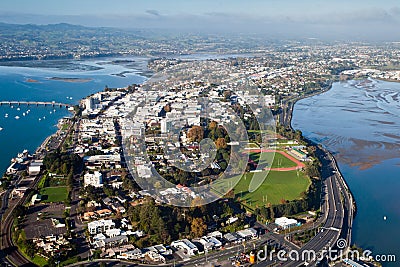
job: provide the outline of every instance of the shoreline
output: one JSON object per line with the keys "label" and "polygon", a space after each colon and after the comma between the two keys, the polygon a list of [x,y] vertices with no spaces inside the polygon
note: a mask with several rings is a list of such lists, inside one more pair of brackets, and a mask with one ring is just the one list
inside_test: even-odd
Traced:
{"label": "shoreline", "polygon": [[[330,151],[321,144],[317,144],[317,143],[303,136],[304,140],[309,144],[316,146],[318,150],[319,149],[325,154],[326,154],[333,164],[335,170],[340,180],[339,183],[342,183],[346,191],[349,196],[351,204],[351,212],[349,218],[351,223],[354,219],[357,211],[357,207],[354,196],[349,187],[339,167],[336,159]],[[332,89],[333,83],[341,81],[332,81],[327,88],[309,95],[294,99],[289,106],[288,110],[289,114],[285,116],[288,118],[287,125],[283,125],[294,131],[295,130],[292,126],[292,118],[293,110],[295,105],[299,100],[318,95],[326,92]],[[352,227],[352,223],[348,228],[348,232],[349,240],[348,245],[352,244],[351,243]]]}

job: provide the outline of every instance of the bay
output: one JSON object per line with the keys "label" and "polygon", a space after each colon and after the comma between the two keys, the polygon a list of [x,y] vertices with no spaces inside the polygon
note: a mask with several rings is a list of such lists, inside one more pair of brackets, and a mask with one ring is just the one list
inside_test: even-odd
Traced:
{"label": "bay", "polygon": [[[147,58],[109,58],[75,61],[55,61],[35,62],[35,61],[15,63],[11,66],[0,66],[0,101],[52,101],[71,104],[78,104],[81,99],[89,95],[103,90],[106,86],[110,88],[125,87],[133,83],[142,84],[147,78],[141,74],[146,71]],[[23,150],[27,149],[32,152],[50,135],[57,130],[56,126],[59,119],[72,114],[64,108],[20,105],[1,105],[0,110],[0,154],[0,172],[3,173],[10,164],[10,159]]]}
{"label": "bay", "polygon": [[[357,205],[357,212],[353,227],[353,243],[364,248],[372,251],[373,255],[384,254],[395,254],[397,259],[400,255],[400,250],[397,242],[400,238],[400,231],[398,227],[400,223],[400,212],[398,204],[398,191],[400,187],[400,90],[400,83],[373,80],[369,79],[366,80],[355,80],[334,83],[331,90],[322,94],[301,100],[296,103],[293,111],[292,128],[301,130],[304,136],[316,142],[321,144],[334,153],[340,168],[355,198]],[[396,266],[396,263],[382,262],[383,266]]]}

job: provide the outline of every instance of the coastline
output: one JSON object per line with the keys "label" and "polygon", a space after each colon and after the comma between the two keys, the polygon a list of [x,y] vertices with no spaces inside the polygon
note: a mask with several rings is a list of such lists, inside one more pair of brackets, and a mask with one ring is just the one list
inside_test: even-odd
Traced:
{"label": "coastline", "polygon": [[[357,206],[355,201],[354,196],[349,187],[337,163],[336,159],[331,152],[320,144],[315,143],[315,142],[303,136],[304,140],[310,145],[316,146],[319,150],[327,156],[333,164],[335,171],[339,178],[339,183],[341,183],[346,191],[349,197],[349,201],[351,202],[351,209],[349,214],[348,237],[348,245],[352,244],[351,243],[351,239],[352,223],[356,214],[357,210]],[[291,101],[287,111],[290,113],[286,115],[287,121],[285,127],[287,127],[294,131],[295,130],[292,126],[292,118],[293,110],[295,105],[299,100],[318,95],[326,92],[330,90],[332,86],[335,81],[332,81],[327,88],[317,92],[315,92],[309,95],[296,98],[292,101]]]}
{"label": "coastline", "polygon": [[379,81],[392,82],[400,83],[400,80],[393,79],[379,78],[372,78]]}

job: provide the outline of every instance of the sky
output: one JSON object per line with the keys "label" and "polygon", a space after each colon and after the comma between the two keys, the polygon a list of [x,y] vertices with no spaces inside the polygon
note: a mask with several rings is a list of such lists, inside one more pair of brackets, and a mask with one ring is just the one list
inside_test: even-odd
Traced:
{"label": "sky", "polygon": [[387,39],[400,40],[400,0],[346,0],[200,0],[97,0],[34,0],[1,0],[0,7],[0,22],[24,24],[28,23],[39,24],[58,23],[63,22],[88,26],[102,26],[132,28],[165,28],[177,30],[251,32],[274,35],[293,36],[299,35],[313,37],[325,36],[334,38],[343,39],[354,37],[376,39]]}

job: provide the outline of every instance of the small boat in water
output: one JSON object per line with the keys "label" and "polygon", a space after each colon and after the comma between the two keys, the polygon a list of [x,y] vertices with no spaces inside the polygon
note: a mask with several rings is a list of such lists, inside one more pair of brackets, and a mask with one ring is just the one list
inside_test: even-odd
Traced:
{"label": "small boat in water", "polygon": [[15,116],[15,119],[19,120],[17,119],[21,118],[19,116]]}
{"label": "small boat in water", "polygon": [[17,110],[20,111],[20,108],[18,106]]}
{"label": "small boat in water", "polygon": [[40,121],[41,121],[41,118],[37,119]]}
{"label": "small boat in water", "polygon": [[2,129],[4,128],[0,127],[0,131],[4,130]]}
{"label": "small boat in water", "polygon": [[8,114],[6,112],[5,117],[6,118],[8,118]]}
{"label": "small boat in water", "polygon": [[26,113],[25,112],[21,115],[26,116]]}

